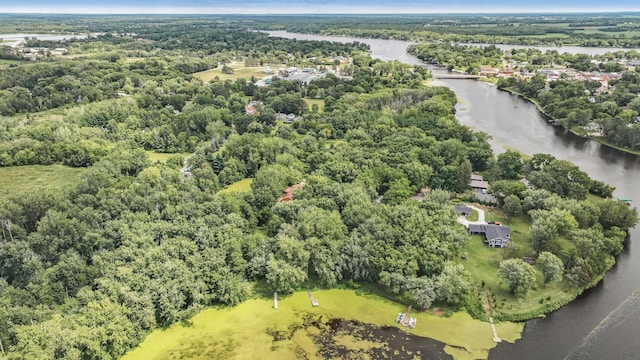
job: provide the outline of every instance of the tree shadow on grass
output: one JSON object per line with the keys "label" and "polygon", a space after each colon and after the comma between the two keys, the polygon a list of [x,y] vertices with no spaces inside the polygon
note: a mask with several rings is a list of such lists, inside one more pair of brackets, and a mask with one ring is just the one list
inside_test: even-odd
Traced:
{"label": "tree shadow on grass", "polygon": [[[251,290],[251,298],[266,299],[272,299],[274,294],[273,288],[264,280],[260,280],[253,283]],[[279,293],[278,295],[279,299],[281,296]],[[286,294],[281,294],[284,295]]]}

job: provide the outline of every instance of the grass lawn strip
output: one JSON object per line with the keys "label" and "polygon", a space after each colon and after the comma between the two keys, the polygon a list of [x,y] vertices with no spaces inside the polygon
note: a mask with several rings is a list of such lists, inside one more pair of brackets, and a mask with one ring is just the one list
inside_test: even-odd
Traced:
{"label": "grass lawn strip", "polygon": [[234,193],[245,193],[251,191],[251,187],[250,187],[253,179],[249,178],[246,178],[237,182],[236,182],[217,192],[218,195]]}

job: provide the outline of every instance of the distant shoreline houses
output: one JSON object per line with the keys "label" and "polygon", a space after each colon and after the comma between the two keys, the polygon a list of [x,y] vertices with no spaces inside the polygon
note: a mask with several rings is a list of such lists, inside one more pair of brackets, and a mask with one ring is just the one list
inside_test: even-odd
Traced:
{"label": "distant shoreline houses", "polygon": [[52,49],[44,47],[25,47],[19,50],[20,56],[24,59],[34,61],[41,57],[52,56],[61,56],[67,53],[69,51],[65,48],[56,48]]}
{"label": "distant shoreline houses", "polygon": [[[555,67],[543,68],[532,71],[526,70],[527,63],[505,63],[502,69],[486,65],[480,65],[478,75],[484,77],[506,78],[511,77],[526,78],[530,78],[536,75],[541,75],[545,77],[545,81],[548,83],[560,80],[593,81],[599,81],[601,84],[600,88],[596,90],[596,94],[609,90],[609,81],[620,78],[622,74],[615,72],[587,71],[578,71],[574,69],[566,67]],[[640,67],[640,60],[630,60],[625,63],[626,69]]]}

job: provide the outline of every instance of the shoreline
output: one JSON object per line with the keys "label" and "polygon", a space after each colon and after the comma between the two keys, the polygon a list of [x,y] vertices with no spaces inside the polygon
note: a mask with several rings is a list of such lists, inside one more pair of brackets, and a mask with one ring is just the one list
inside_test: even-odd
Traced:
{"label": "shoreline", "polygon": [[[399,359],[412,359],[417,351],[428,358],[487,359],[491,350],[499,344],[492,339],[489,322],[472,318],[467,312],[457,312],[439,316],[421,311],[412,311],[411,316],[417,318],[416,328],[403,327],[395,322],[396,316],[408,308],[377,295],[350,289],[313,290],[313,297],[319,301],[317,308],[310,305],[307,291],[300,291],[281,297],[277,311],[273,306],[273,299],[261,297],[250,299],[232,307],[206,307],[186,321],[149,332],[141,342],[123,356],[122,360],[155,360],[167,355],[190,357],[194,355],[216,355],[228,358],[249,358],[261,354],[263,360],[301,357],[302,352],[311,358],[317,353],[324,353],[336,342],[353,354],[363,351],[376,359],[379,349]],[[513,343],[522,337],[524,323],[501,321],[494,324],[502,341]],[[335,323],[337,319],[342,325],[326,337],[326,324]],[[398,342],[402,338],[411,339],[413,349],[406,348],[407,344]],[[354,324],[363,331],[353,332],[348,329]],[[367,337],[369,332],[376,334],[375,338]],[[340,330],[346,323],[346,332]]]}
{"label": "shoreline", "polygon": [[[584,139],[588,139],[597,142],[606,147],[620,151],[631,155],[640,156],[640,151],[625,148],[614,145],[608,142],[600,137],[582,135],[571,129],[566,128],[561,125],[557,125],[559,126],[575,135]],[[550,120],[557,123],[557,120],[547,114],[536,100],[530,98],[525,95],[518,92],[512,89],[506,88],[500,88],[496,87],[498,90],[506,92],[517,96],[528,101],[536,107],[538,111]],[[493,83],[482,80],[490,84],[494,84]]]}

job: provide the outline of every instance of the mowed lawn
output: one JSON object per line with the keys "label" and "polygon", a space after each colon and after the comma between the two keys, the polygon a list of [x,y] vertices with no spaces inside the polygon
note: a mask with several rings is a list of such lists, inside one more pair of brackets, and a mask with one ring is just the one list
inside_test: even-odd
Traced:
{"label": "mowed lawn", "polygon": [[314,104],[318,105],[319,111],[321,114],[324,110],[325,105],[324,100],[325,99],[316,99],[304,98],[304,100],[307,104],[310,111],[311,109],[313,104]]}
{"label": "mowed lawn", "polygon": [[17,64],[21,61],[14,60],[10,60],[0,59],[0,68],[3,68],[7,67],[12,64]]}
{"label": "mowed lawn", "polygon": [[0,167],[0,196],[25,193],[30,192],[36,192],[47,189],[60,189],[65,187],[72,186],[80,182],[82,172],[85,168],[76,168],[60,165],[31,165],[26,166]]}
{"label": "mowed lawn", "polygon": [[[519,298],[512,295],[505,282],[497,274],[500,262],[508,258],[506,249],[492,248],[483,242],[484,238],[478,235],[470,236],[462,251],[466,255],[467,259],[459,259],[455,262],[463,264],[466,270],[470,273],[474,284],[483,285],[494,295],[496,305],[493,311],[507,315],[513,315],[521,313],[535,312],[543,308],[550,301],[556,301],[574,296],[572,291],[568,291],[568,285],[562,282],[544,285],[542,274],[536,265],[537,277],[537,284],[526,296]],[[517,247],[522,256],[535,257],[535,251],[529,233],[530,219],[524,215],[508,219],[496,209],[484,207],[486,221],[498,221],[511,228],[511,245]]]}
{"label": "mowed lawn", "polygon": [[244,67],[244,63],[235,63],[226,65],[234,69],[234,74],[223,74],[221,66],[217,68],[204,71],[192,74],[197,78],[200,79],[204,82],[209,82],[217,76],[222,80],[235,80],[242,78],[248,80],[254,75],[257,79],[261,79],[269,75],[264,72],[267,68],[274,69],[273,67]]}
{"label": "mowed lawn", "polygon": [[253,179],[251,178],[246,178],[237,182],[236,182],[217,192],[218,195],[236,193],[245,193],[251,191],[251,184]]}

